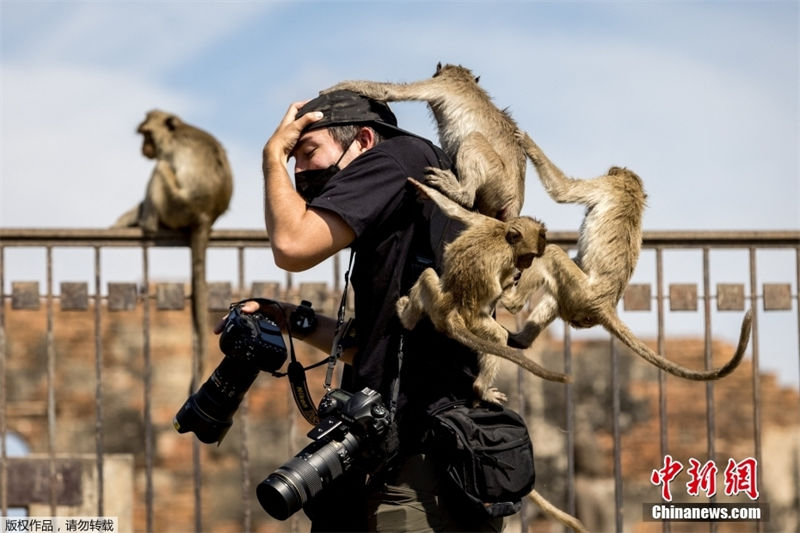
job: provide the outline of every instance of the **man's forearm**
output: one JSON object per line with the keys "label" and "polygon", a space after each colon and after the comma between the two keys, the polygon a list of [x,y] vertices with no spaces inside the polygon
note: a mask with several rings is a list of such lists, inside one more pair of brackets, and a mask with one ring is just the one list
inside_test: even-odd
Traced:
{"label": "man's forearm", "polygon": [[[301,340],[302,341],[326,353],[330,353],[333,345],[334,337],[336,330],[336,319],[323,315],[317,315],[317,325],[315,329]],[[348,364],[352,364],[355,348],[348,348],[342,352],[341,360]]]}

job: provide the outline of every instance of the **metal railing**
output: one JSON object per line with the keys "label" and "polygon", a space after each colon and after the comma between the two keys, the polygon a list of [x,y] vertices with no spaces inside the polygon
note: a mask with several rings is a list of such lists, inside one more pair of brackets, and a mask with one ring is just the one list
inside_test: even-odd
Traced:
{"label": "metal railing", "polygon": [[[106,314],[114,310],[142,306],[143,407],[141,417],[144,428],[143,463],[145,482],[144,520],[140,520],[147,532],[156,531],[153,478],[156,456],[152,415],[151,301],[160,309],[170,309],[169,291],[151,290],[151,250],[163,247],[182,248],[189,245],[185,233],[167,232],[145,237],[139,230],[0,229],[0,425],[0,517],[7,513],[9,460],[5,443],[8,426],[7,383],[15,377],[9,374],[8,343],[17,332],[7,330],[7,314],[38,308],[44,301],[46,352],[46,441],[35,445],[48,453],[50,484],[49,504],[54,517],[57,505],[57,454],[73,451],[56,448],[55,301],[60,307],[94,312],[95,448],[99,487],[96,505],[98,517],[105,514],[103,479],[104,436],[107,430],[103,407],[103,389],[112,386],[104,380],[102,323]],[[752,423],[754,456],[761,461],[760,335],[765,315],[760,311],[791,310],[798,316],[795,333],[783,332],[787,346],[800,339],[800,231],[759,231],[673,232],[645,232],[642,252],[653,265],[654,283],[642,283],[636,280],[644,268],[641,261],[623,304],[625,311],[652,311],[651,306],[655,304],[658,353],[662,353],[666,336],[665,318],[667,301],[673,311],[702,307],[706,366],[711,367],[711,343],[712,301],[717,300],[717,310],[755,309],[750,350],[753,369]],[[219,284],[211,305],[217,308],[234,299],[253,295],[246,285],[245,250],[266,250],[270,244],[264,231],[215,230],[212,234],[209,249],[236,249],[236,265],[228,277],[232,282]],[[58,293],[54,287],[54,248],[83,248],[94,251],[93,290],[85,283],[62,283]],[[614,503],[616,531],[623,530],[623,486],[620,457],[621,442],[618,370],[619,360],[616,343],[610,342],[610,369],[613,393]],[[141,251],[141,285],[108,282],[105,292],[101,282],[106,276],[100,251],[109,248],[133,248]],[[6,251],[17,248],[45,250],[44,292],[40,295],[37,283],[6,280]],[[699,283],[672,283],[665,292],[665,255],[675,250],[689,250],[702,254]],[[741,283],[711,283],[711,254],[728,249],[747,255],[747,276]],[[566,431],[567,481],[566,510],[575,513],[574,404],[572,385],[566,385],[564,422]],[[793,256],[794,272],[784,271],[786,279],[759,285],[759,255],[777,250]],[[667,454],[667,416],[664,375],[659,372],[659,436],[662,456]],[[713,402],[713,383],[706,383],[707,454],[714,458],[715,412]],[[250,509],[252,487],[244,474],[242,528],[245,532],[254,528]],[[195,472],[195,530],[203,530],[200,476]],[[548,241],[568,248],[575,245],[576,232],[548,232]],[[240,459],[244,473],[249,468],[247,415],[243,417]],[[330,260],[333,300],[340,291],[341,271],[338,256]],[[563,347],[565,371],[572,371],[572,333],[565,327]],[[279,294],[284,296],[296,283],[288,273]],[[527,530],[527,519],[523,513],[521,529]],[[795,344],[794,357],[800,359],[800,351]],[[800,404],[796,406],[800,421]]]}

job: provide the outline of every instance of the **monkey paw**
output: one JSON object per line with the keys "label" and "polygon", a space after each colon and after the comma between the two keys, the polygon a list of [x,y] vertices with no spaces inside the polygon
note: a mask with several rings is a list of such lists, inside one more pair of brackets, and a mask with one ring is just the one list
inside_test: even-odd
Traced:
{"label": "monkey paw", "polygon": [[464,191],[455,175],[452,171],[433,167],[427,167],[425,177],[426,184],[438,190],[454,201],[467,208],[471,207],[472,202],[465,191]]}
{"label": "monkey paw", "polygon": [[484,393],[483,398],[485,401],[496,404],[501,405],[508,400],[507,395],[495,388],[496,387],[491,387]]}
{"label": "monkey paw", "polygon": [[402,296],[397,300],[396,305],[397,310],[398,314],[402,316],[405,310],[409,304],[410,300],[408,296]]}
{"label": "monkey paw", "polygon": [[421,318],[420,311],[413,306],[409,297],[407,296],[401,296],[396,303],[396,310],[401,323],[405,328],[410,330],[413,329]]}

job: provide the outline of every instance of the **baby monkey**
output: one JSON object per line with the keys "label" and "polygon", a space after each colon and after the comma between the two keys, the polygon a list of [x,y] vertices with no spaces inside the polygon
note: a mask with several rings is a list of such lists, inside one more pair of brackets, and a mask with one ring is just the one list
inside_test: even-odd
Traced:
{"label": "baby monkey", "polygon": [[[545,249],[545,226],[530,217],[517,217],[502,221],[467,210],[446,197],[438,191],[409,178],[422,196],[431,199],[449,216],[464,223],[466,227],[444,250],[443,271],[441,279],[433,268],[426,269],[411,289],[408,296],[401,297],[396,304],[401,323],[408,329],[413,329],[423,315],[429,316],[435,328],[479,353],[479,373],[473,386],[477,398],[496,403],[505,402],[506,396],[491,385],[497,371],[496,347],[506,344],[508,333],[491,315],[502,293],[515,284],[519,277]],[[517,350],[510,349],[499,355],[548,380],[567,382],[568,376],[546,370]]]}
{"label": "baby monkey", "polygon": [[752,317],[751,309],[746,313],[742,324],[737,348],[732,358],[723,367],[702,371],[691,370],[676,364],[656,353],[632,333],[616,312],[617,303],[623,295],[637,263],[642,243],[641,223],[646,197],[640,177],[625,168],[612,167],[606,175],[590,180],[569,179],[550,161],[526,133],[518,131],[516,135],[535,167],[542,183],[550,196],[558,203],[576,203],[586,206],[586,213],[580,229],[575,260],[570,259],[561,247],[547,244],[541,258],[536,259],[532,267],[522,272],[519,284],[502,296],[502,304],[513,313],[520,311],[533,292],[543,286],[544,294],[534,305],[522,330],[510,336],[509,344],[527,348],[557,316],[579,329],[601,325],[649,362],[676,376],[693,380],[711,380],[721,378],[734,370],[741,360],[749,340]]}

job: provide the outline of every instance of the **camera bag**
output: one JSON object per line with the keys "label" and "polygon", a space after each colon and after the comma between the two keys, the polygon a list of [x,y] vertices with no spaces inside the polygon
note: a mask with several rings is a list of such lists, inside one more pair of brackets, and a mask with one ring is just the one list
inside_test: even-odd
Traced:
{"label": "camera bag", "polygon": [[509,516],[521,510],[521,500],[533,489],[535,478],[532,443],[524,420],[515,412],[499,405],[487,404],[472,408],[460,402],[447,404],[431,411],[431,428],[428,441],[437,460],[444,467],[444,477],[468,503],[493,517]]}

